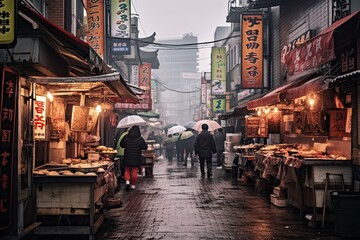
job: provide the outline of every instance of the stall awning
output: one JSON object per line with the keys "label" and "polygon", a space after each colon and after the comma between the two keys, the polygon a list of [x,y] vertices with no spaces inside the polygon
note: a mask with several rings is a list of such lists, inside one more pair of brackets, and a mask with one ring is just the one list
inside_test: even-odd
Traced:
{"label": "stall awning", "polygon": [[[117,73],[111,73],[102,75],[85,77],[30,77],[28,81],[34,82],[40,84],[46,85],[48,89],[52,94],[59,95],[65,95],[79,93],[86,93],[94,97],[102,98],[106,96],[108,98],[114,97],[117,98],[123,98],[127,99],[131,103],[138,103],[140,99],[136,95],[130,88],[126,83],[124,79]],[[111,91],[107,91],[103,88],[105,87]]]}
{"label": "stall awning", "polygon": [[306,81],[302,79],[303,80],[293,81],[285,84],[266,93],[262,96],[247,103],[247,108],[250,109],[254,109],[254,108],[277,104],[282,102],[281,95],[281,93],[288,89],[298,86],[304,82]]}
{"label": "stall awning", "polygon": [[315,72],[318,67],[335,59],[335,47],[341,42],[354,38],[358,29],[357,27],[359,22],[360,10],[359,10],[346,17],[339,20],[310,40],[300,45],[296,48],[288,53],[285,58],[287,71],[289,76],[298,75],[306,75]]}
{"label": "stall awning", "polygon": [[289,89],[284,92],[282,98],[289,101],[300,97],[319,92],[323,91],[328,89],[329,85],[330,79],[325,76],[319,76],[307,81],[299,86],[292,88]]}
{"label": "stall awning", "polygon": [[229,118],[238,116],[242,115],[246,115],[250,113],[250,111],[251,110],[247,109],[247,103],[252,100],[257,98],[261,95],[258,93],[251,95],[239,101],[238,105],[232,108],[228,111],[223,113],[220,115],[220,119],[225,120],[229,119]]}

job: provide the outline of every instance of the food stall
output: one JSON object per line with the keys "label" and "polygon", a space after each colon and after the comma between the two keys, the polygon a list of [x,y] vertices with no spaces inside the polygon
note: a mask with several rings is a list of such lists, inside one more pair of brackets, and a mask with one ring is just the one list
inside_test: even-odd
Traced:
{"label": "food stall", "polygon": [[[251,169],[259,181],[265,182],[271,180],[272,184],[277,183],[274,188],[269,200],[277,206],[291,205],[300,209],[301,217],[306,213],[306,218],[310,220],[309,224],[314,226],[320,221],[324,222],[326,217],[325,210],[330,204],[330,192],[338,189],[352,190],[351,131],[351,94],[344,89],[329,87],[324,77],[318,77],[309,82],[316,85],[303,84],[290,89],[282,88],[278,91],[274,90],[261,98],[253,100],[248,103],[248,108],[254,110],[255,114],[248,116],[245,122],[245,137],[254,139],[261,144],[265,145],[261,148],[257,149],[250,154]],[[242,157],[249,156],[246,152],[246,148],[253,149],[251,145],[234,146],[234,150]]]}
{"label": "food stall", "polygon": [[147,150],[142,150],[142,158],[143,156],[141,167],[140,165],[141,171],[143,176],[152,177],[153,177],[153,169],[156,157],[156,156],[155,152],[156,148],[155,140],[146,140],[146,142],[148,146]]}

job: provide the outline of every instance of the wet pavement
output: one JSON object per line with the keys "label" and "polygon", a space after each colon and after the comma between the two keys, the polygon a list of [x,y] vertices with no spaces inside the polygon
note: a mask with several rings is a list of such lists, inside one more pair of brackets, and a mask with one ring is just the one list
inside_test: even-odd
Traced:
{"label": "wet pavement", "polygon": [[308,226],[306,221],[301,221],[298,209],[292,207],[278,208],[270,203],[269,194],[257,193],[252,186],[243,186],[231,178],[231,173],[224,170],[219,170],[213,167],[213,175],[211,179],[201,177],[198,162],[193,166],[182,167],[182,163],[175,161],[169,162],[165,158],[155,163],[154,170],[154,177],[140,177],[136,189],[126,193],[124,183],[116,194],[123,202],[123,207],[108,210],[103,224],[96,235],[96,239],[100,240],[119,239],[339,239],[334,236],[332,225],[322,229],[315,229]]}

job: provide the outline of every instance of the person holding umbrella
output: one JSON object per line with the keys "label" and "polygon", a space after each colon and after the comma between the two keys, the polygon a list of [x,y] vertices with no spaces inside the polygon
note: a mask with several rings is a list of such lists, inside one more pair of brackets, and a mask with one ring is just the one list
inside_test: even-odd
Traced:
{"label": "person holding umbrella", "polygon": [[194,160],[193,153],[194,147],[195,137],[191,130],[189,128],[188,130],[182,133],[181,138],[182,138],[184,142],[185,153],[184,164],[182,165],[187,166],[187,161],[189,156],[190,156],[191,162],[191,166],[194,166]]}
{"label": "person holding umbrella", "polygon": [[126,191],[130,191],[130,182],[131,184],[131,189],[135,189],[137,181],[138,175],[138,170],[142,162],[142,150],[147,150],[148,146],[145,141],[141,134],[139,126],[135,125],[130,128],[128,132],[120,142],[120,146],[125,149],[124,152],[124,157],[125,173],[124,175],[126,183]]}
{"label": "person holding umbrella", "polygon": [[164,144],[166,152],[166,156],[169,161],[172,161],[173,157],[175,142],[175,138],[173,138],[172,134],[169,134],[167,139],[164,142]]}
{"label": "person holding umbrella", "polygon": [[199,156],[201,176],[204,177],[205,175],[205,163],[206,161],[207,169],[207,177],[210,178],[212,177],[212,155],[216,153],[216,147],[213,136],[212,136],[208,130],[208,128],[209,128],[207,124],[202,124],[201,129],[202,127],[202,133],[198,134],[195,140],[194,146],[195,154]]}

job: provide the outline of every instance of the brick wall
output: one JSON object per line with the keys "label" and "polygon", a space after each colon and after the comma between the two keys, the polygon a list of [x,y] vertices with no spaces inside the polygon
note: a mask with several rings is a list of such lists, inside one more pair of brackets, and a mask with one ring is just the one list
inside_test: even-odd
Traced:
{"label": "brick wall", "polygon": [[64,1],[62,0],[49,0],[47,1],[48,5],[48,17],[49,21],[50,21],[59,27],[63,29],[64,29]]}

